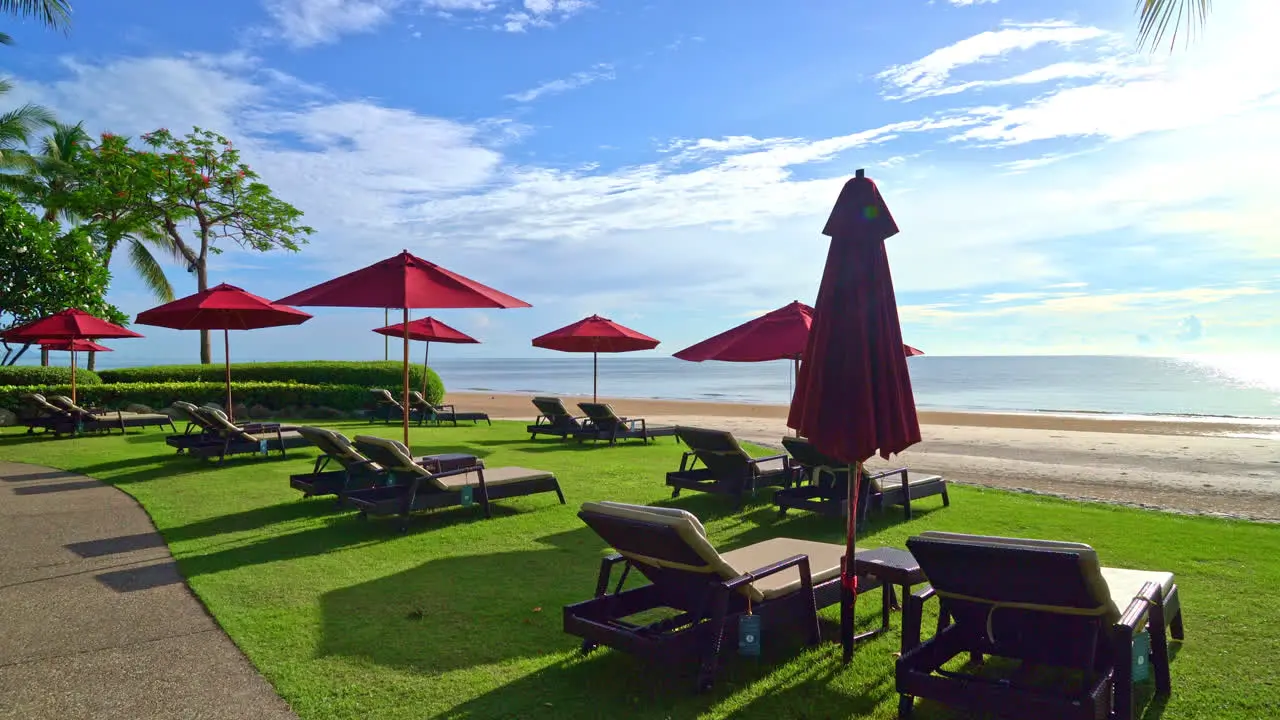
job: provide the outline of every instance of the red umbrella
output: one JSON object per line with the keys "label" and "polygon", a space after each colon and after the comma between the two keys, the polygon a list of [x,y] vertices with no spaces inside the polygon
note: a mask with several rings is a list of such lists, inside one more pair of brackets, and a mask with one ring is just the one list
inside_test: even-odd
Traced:
{"label": "red umbrella", "polygon": [[923,351],[908,345],[904,344],[905,356],[907,357],[920,356],[925,354]]}
{"label": "red umbrella", "polygon": [[39,344],[43,350],[56,351],[69,351],[73,353],[78,352],[90,351],[97,352],[112,352],[111,348],[102,345],[86,339],[79,339],[75,340],[42,340]]}
{"label": "red umbrella", "polygon": [[226,413],[234,420],[233,410],[229,346],[229,330],[245,330],[301,324],[313,316],[305,312],[276,304],[232,285],[223,283],[209,289],[142,312],[136,318],[137,323],[182,330],[222,330],[224,334],[224,357],[226,392]]}
{"label": "red umbrella", "polygon": [[566,352],[593,352],[593,403],[597,397],[598,373],[598,352],[617,353],[651,349],[657,346],[660,341],[597,315],[593,315],[577,322],[533,339],[532,346]]}
{"label": "red umbrella", "polygon": [[[310,306],[390,308],[398,308],[403,310],[402,335],[404,345],[402,406],[409,408],[409,310],[413,308],[507,308],[530,307],[528,303],[483,285],[405,252],[353,272],[314,286],[277,301],[283,304]],[[403,441],[408,445],[408,412],[403,414]]]}
{"label": "red umbrella", "polygon": [[[425,317],[408,323],[408,335],[411,340],[424,341],[426,348],[424,352],[424,364],[423,397],[427,395],[427,374],[430,342],[439,342],[461,344],[473,344],[479,341],[431,317]],[[393,337],[402,337],[405,333],[404,322],[375,329],[374,332]]]}
{"label": "red umbrella", "polygon": [[863,462],[877,452],[883,457],[900,452],[921,439],[884,241],[899,231],[875,184],[860,169],[842,190],[822,233],[832,238],[814,313],[814,319],[787,424],[809,439],[818,451],[857,468],[857,481],[850,482],[846,562],[842,579],[851,596],[856,600],[856,581],[851,568],[856,530],[856,506]]}
{"label": "red umbrella", "polygon": [[[11,328],[4,333],[4,338],[11,341],[37,343],[46,340],[79,340],[95,338],[140,338],[142,335],[121,326],[96,317],[76,308],[70,308],[40,319]],[[73,403],[76,399],[76,369],[73,361],[71,368],[71,396]]]}

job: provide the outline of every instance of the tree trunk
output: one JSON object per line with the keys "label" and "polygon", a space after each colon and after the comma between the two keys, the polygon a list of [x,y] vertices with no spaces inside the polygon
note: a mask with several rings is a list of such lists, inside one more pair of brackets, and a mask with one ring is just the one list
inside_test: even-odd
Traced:
{"label": "tree trunk", "polygon": [[[212,362],[210,335],[208,330],[200,330],[200,363],[206,365]],[[207,267],[205,258],[202,256],[196,268],[198,284],[198,291],[202,292],[208,289],[207,280]]]}
{"label": "tree trunk", "polygon": [[49,349],[41,348],[41,366],[48,367],[50,363]]}
{"label": "tree trunk", "polygon": [[96,351],[91,350],[87,352],[86,369],[90,371],[96,370]]}

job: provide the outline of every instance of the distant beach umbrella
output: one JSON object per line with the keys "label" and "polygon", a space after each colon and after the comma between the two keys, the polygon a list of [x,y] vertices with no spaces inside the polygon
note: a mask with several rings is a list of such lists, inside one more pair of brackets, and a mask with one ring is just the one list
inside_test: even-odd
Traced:
{"label": "distant beach umbrella", "polygon": [[913,347],[909,345],[904,344],[905,355],[906,357],[921,356],[925,354],[923,351]]}
{"label": "distant beach umbrella", "polygon": [[602,352],[609,353],[619,353],[651,349],[657,346],[660,341],[597,315],[592,316],[533,339],[532,346],[565,352],[593,352],[593,403],[598,399],[598,354]]}
{"label": "distant beach umbrella", "polygon": [[142,312],[136,318],[136,323],[182,330],[222,330],[224,335],[224,359],[226,394],[226,412],[229,418],[234,419],[229,348],[229,331],[297,325],[308,320],[313,316],[303,311],[277,304],[232,285],[222,283],[202,292],[187,296]]}
{"label": "distant beach umbrella", "polygon": [[[822,233],[832,238],[813,316],[813,322],[787,424],[809,439],[818,451],[856,468],[856,481],[850,481],[847,534],[847,558],[853,558],[859,486],[863,481],[863,462],[877,453],[886,458],[920,441],[921,437],[905,354],[887,254],[883,242],[900,231],[873,181],[860,170],[843,187]],[[850,567],[844,567],[842,581],[853,603],[858,585]],[[851,627],[842,627],[846,644],[846,661],[852,644]]]}
{"label": "distant beach umbrella", "polygon": [[304,290],[277,301],[283,304],[309,306],[402,309],[403,369],[402,407],[406,408],[402,420],[404,444],[409,445],[408,409],[409,405],[409,310],[419,308],[512,308],[531,307],[530,304],[410,254],[406,251],[363,268]]}
{"label": "distant beach umbrella", "polygon": [[[426,317],[408,322],[408,335],[410,340],[423,341],[426,347],[424,351],[424,360],[423,397],[427,397],[427,376],[430,342],[461,344],[479,343],[479,341],[431,317]],[[402,337],[405,333],[404,322],[375,329],[374,332],[391,337]]]}
{"label": "distant beach umbrella", "polygon": [[[70,308],[41,319],[11,328],[3,334],[4,339],[13,342],[40,343],[44,341],[62,340],[67,341],[108,338],[142,338],[141,334],[97,317],[76,308]],[[74,403],[76,399],[76,367],[73,354],[73,361],[71,367],[71,398]]]}
{"label": "distant beach umbrella", "polygon": [[42,350],[55,351],[67,351],[71,353],[71,367],[76,367],[76,353],[89,351],[98,352],[112,352],[111,348],[107,347],[86,339],[77,339],[73,340],[44,340],[39,343]]}

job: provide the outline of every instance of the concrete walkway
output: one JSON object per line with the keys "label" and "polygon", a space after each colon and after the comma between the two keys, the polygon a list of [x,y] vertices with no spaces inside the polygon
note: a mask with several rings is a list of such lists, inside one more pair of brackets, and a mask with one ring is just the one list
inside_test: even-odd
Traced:
{"label": "concrete walkway", "polygon": [[167,548],[144,511],[130,496],[90,478],[37,466],[0,462],[0,718],[240,719],[283,719],[296,717],[223,632],[185,585]]}

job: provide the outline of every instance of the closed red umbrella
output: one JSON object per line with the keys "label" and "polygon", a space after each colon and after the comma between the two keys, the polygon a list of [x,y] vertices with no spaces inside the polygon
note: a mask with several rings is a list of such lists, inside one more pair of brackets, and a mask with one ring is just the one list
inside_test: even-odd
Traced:
{"label": "closed red umbrella", "polygon": [[[427,376],[430,342],[438,342],[460,344],[473,344],[479,341],[431,317],[425,317],[408,323],[408,339],[421,341],[425,342],[424,360],[423,397],[427,395]],[[374,332],[393,337],[402,337],[405,333],[405,323],[400,323],[375,329]]]}
{"label": "closed red umbrella", "polygon": [[223,283],[209,289],[142,312],[135,318],[137,323],[182,330],[222,330],[224,334],[224,357],[226,392],[226,413],[234,420],[229,349],[229,331],[257,329],[301,324],[313,316],[305,312],[280,305],[231,285]]}
{"label": "closed red umbrella", "polygon": [[[809,439],[819,452],[856,467],[858,482],[850,482],[846,559],[852,563],[856,530],[856,506],[863,461],[877,453],[885,458],[921,440],[884,240],[898,233],[898,228],[874,183],[860,170],[845,185],[822,232],[832,238],[815,309],[814,318],[787,424]],[[852,597],[856,599],[856,580],[850,567],[845,567],[842,580]],[[846,634],[846,653],[852,642]]]}
{"label": "closed red umbrella", "polygon": [[[76,308],[70,308],[40,319],[11,328],[4,333],[4,339],[11,341],[36,343],[46,340],[78,340],[98,338],[140,338],[142,335],[121,326],[99,318]],[[76,399],[76,369],[73,361],[71,368],[71,396],[73,403]]]}
{"label": "closed red umbrella", "polygon": [[651,349],[657,346],[660,341],[597,315],[592,316],[533,339],[532,346],[566,352],[593,352],[593,403],[597,398],[598,376],[598,352],[619,353]]}
{"label": "closed red umbrella", "polygon": [[[353,272],[314,286],[277,301],[282,304],[309,306],[341,307],[398,308],[403,311],[402,333],[404,347],[402,406],[409,408],[409,310],[416,308],[507,308],[530,307],[529,303],[493,289],[410,254],[406,249],[400,254]],[[403,432],[404,444],[409,445],[408,413],[404,412]]]}

